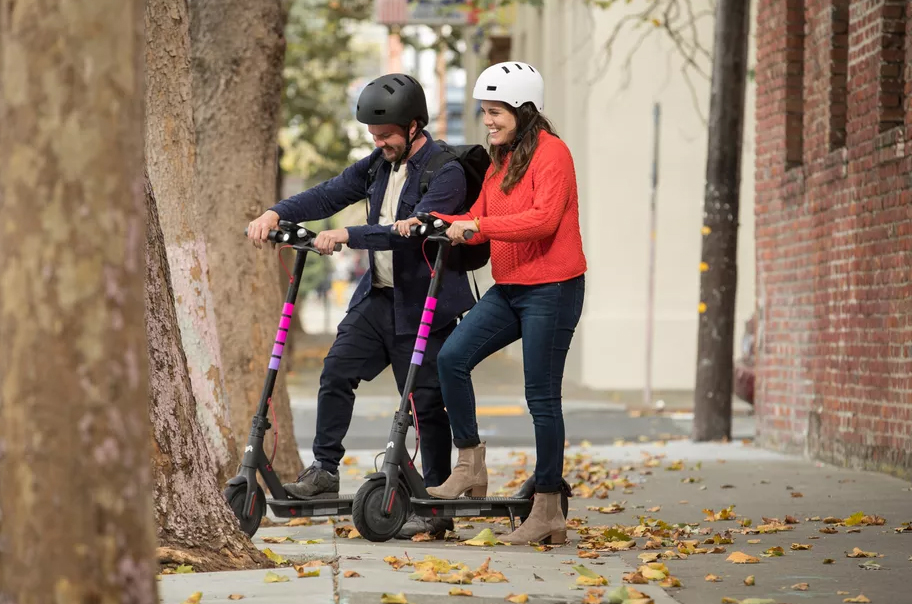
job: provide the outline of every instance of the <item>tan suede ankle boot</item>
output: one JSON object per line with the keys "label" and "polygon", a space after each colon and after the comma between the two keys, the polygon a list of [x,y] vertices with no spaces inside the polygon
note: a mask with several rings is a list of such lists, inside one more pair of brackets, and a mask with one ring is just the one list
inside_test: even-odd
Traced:
{"label": "tan suede ankle boot", "polygon": [[552,493],[535,493],[533,501],[533,507],[529,516],[520,527],[508,535],[500,539],[503,543],[518,544],[525,544],[531,542],[537,542],[555,544],[563,544],[566,540],[566,522],[561,509],[561,492]]}
{"label": "tan suede ankle boot", "polygon": [[458,449],[458,456],[457,463],[448,479],[441,485],[437,487],[429,487],[427,490],[430,496],[441,499],[455,499],[466,493],[473,497],[486,497],[488,478],[485,462],[485,442],[474,447]]}

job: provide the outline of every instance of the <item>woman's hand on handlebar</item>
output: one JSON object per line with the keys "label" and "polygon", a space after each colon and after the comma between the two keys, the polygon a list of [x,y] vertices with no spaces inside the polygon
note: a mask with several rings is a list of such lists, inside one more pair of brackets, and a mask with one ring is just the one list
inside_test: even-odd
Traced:
{"label": "woman's hand on handlebar", "polygon": [[404,220],[395,221],[393,227],[396,232],[403,237],[409,237],[411,234],[410,230],[411,226],[422,224],[421,220],[415,217]]}
{"label": "woman's hand on handlebar", "polygon": [[332,255],[337,245],[349,242],[349,234],[347,228],[329,230],[320,232],[313,241],[313,247],[319,251],[322,255]]}
{"label": "woman's hand on handlebar", "polygon": [[267,240],[270,231],[278,228],[279,216],[275,211],[268,210],[259,217],[249,223],[247,230],[247,235],[255,247],[262,248],[262,242]]}
{"label": "woman's hand on handlebar", "polygon": [[446,232],[447,237],[449,238],[454,245],[457,244],[466,243],[467,238],[465,233],[474,233],[476,227],[474,221],[456,221],[450,225]]}

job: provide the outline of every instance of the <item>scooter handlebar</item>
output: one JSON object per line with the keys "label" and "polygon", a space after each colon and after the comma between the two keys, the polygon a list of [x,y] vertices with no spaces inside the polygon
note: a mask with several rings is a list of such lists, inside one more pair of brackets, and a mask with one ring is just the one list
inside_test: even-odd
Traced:
{"label": "scooter handlebar", "polygon": [[[276,243],[287,243],[292,241],[293,235],[291,232],[283,230],[270,230],[267,236],[267,240]],[[337,252],[341,251],[343,247],[341,243],[337,243],[334,247],[334,251]],[[244,232],[245,237],[248,236],[248,229],[245,227]]]}

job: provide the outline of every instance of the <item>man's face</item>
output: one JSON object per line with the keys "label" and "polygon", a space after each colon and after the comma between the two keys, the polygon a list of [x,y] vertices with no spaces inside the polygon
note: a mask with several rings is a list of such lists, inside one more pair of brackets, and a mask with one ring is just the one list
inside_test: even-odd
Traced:
{"label": "man's face", "polygon": [[370,125],[368,129],[373,138],[376,147],[381,149],[385,160],[391,163],[401,160],[404,154],[407,140],[405,129],[398,125],[390,124],[383,125]]}

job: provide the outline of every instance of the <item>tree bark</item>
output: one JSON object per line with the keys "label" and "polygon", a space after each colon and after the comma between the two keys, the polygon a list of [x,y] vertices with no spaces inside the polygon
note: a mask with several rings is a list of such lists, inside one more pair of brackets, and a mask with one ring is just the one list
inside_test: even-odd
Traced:
{"label": "tree bark", "polygon": [[230,410],[224,386],[220,346],[210,285],[207,248],[203,226],[204,217],[194,199],[194,182],[195,136],[191,98],[189,16],[184,0],[148,0],[146,7],[146,163],[149,179],[154,190],[168,257],[178,323],[194,395],[197,418],[211,454],[207,459],[213,463],[210,471],[222,483],[235,474],[239,460],[239,451],[231,424]]}
{"label": "tree bark", "polygon": [[[158,529],[160,563],[191,564],[196,572],[272,566],[268,560],[239,529],[237,520],[225,502],[216,475],[212,473],[213,461],[203,430],[197,421],[197,407],[183,349],[175,302],[171,289],[170,272],[153,189],[147,181],[146,188],[147,229],[146,318],[150,366],[150,413],[154,443],[153,461],[155,496],[155,512]],[[173,0],[149,0],[149,10],[158,10],[166,2],[179,4]]]}
{"label": "tree bark", "polygon": [[[251,418],[259,400],[282,307],[282,297],[275,278],[277,260],[270,247],[258,251],[244,239],[243,231],[247,223],[275,203],[276,144],[284,51],[283,27],[286,15],[279,0],[191,0],[192,94],[197,145],[197,201],[205,213],[211,280],[233,425],[239,445],[246,442]],[[292,481],[302,467],[295,440],[286,382],[287,369],[282,364],[272,399],[282,436],[274,465],[281,478]]]}
{"label": "tree bark", "polygon": [[697,441],[727,439],[731,438],[731,421],[734,317],[737,281],[737,245],[741,162],[747,65],[750,2],[742,0],[719,0],[716,13],[710,110],[708,129],[708,145],[701,272],[700,303],[693,439]]}
{"label": "tree bark", "polygon": [[0,51],[3,55],[0,102],[0,230],[0,343],[0,486],[0,602],[23,604],[58,602],[113,602],[156,603],[151,473],[149,460],[148,375],[145,334],[143,330],[144,224],[142,185],[143,103],[143,33],[142,2],[117,0],[20,2],[0,0]]}

